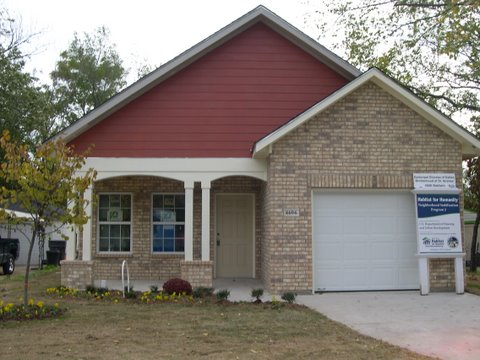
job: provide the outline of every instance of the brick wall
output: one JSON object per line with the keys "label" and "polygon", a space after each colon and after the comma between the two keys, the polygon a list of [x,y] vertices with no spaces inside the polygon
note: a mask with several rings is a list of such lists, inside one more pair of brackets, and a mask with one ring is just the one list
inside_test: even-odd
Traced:
{"label": "brick wall", "polygon": [[430,284],[432,291],[455,291],[455,282],[454,259],[428,259],[429,266]]}
{"label": "brick wall", "polygon": [[[460,144],[372,83],[368,83],[275,143],[268,161],[268,180],[264,194],[263,208],[264,214],[265,238],[262,246],[263,278],[266,288],[276,292],[288,290],[302,291],[312,289],[312,253],[311,192],[316,188],[413,189],[412,173],[417,172],[439,172],[456,173],[457,184],[461,184],[461,166],[462,160]],[[299,208],[300,217],[285,218],[282,214],[282,208]],[[432,277],[431,282],[432,290],[439,285]],[[439,268],[446,269],[446,263],[439,261]]]}
{"label": "brick wall", "polygon": [[63,260],[61,263],[61,285],[66,287],[78,289],[83,290],[89,285],[93,285],[93,273],[94,261],[67,260]]}
{"label": "brick wall", "polygon": [[181,278],[187,281],[189,281],[192,287],[205,287],[209,288],[213,287],[213,261],[200,261],[202,260],[186,261],[182,260],[180,263],[181,271]]}
{"label": "brick wall", "polygon": [[[93,208],[92,231],[92,259],[95,263],[95,280],[108,279],[121,279],[121,263],[125,258],[128,262],[131,279],[141,279],[164,280],[180,276],[180,261],[184,259],[183,254],[168,254],[152,253],[152,227],[151,214],[153,193],[184,193],[184,186],[182,182],[162,178],[143,176],[127,176],[97,181],[94,186],[94,193],[123,192],[132,194],[131,254],[106,254],[97,252],[97,209]],[[197,207],[195,217],[199,216]],[[198,238],[198,234],[193,235]]]}

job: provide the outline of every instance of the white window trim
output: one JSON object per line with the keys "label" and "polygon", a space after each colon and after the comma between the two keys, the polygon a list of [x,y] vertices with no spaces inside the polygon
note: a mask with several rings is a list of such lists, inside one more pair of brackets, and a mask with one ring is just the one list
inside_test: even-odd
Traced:
{"label": "white window trim", "polygon": [[[134,203],[134,198],[133,193],[129,192],[110,192],[101,192],[97,193],[98,200],[97,204],[96,215],[97,224],[96,228],[96,248],[97,254],[102,255],[121,255],[132,254],[133,242],[133,217],[134,211],[133,207]],[[130,202],[131,218],[129,222],[117,222],[105,221],[100,222],[99,217],[100,212],[99,199],[100,195],[130,195]],[[100,251],[100,223],[110,225],[112,224],[117,225],[117,224],[121,225],[130,224],[130,251]]]}
{"label": "white window trim", "polygon": [[[155,195],[183,195],[185,198],[185,193],[179,192],[156,192],[151,194],[151,207],[150,220],[151,226],[150,224],[151,246],[151,255],[177,255],[184,254],[184,252],[177,252],[173,251],[169,252],[163,251],[154,251],[153,248],[154,235],[153,232],[154,225],[158,224],[158,225],[162,224],[173,225],[179,225],[183,224],[185,230],[185,220],[182,222],[163,222],[153,221],[153,210],[154,208],[153,203],[153,199]],[[185,234],[184,236],[184,249],[185,247]],[[184,209],[185,212],[185,206]]]}

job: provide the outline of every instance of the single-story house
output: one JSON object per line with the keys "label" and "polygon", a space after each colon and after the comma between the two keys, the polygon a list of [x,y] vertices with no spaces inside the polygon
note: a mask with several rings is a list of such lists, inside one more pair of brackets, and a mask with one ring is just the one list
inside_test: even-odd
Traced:
{"label": "single-story house", "polygon": [[[81,152],[94,144],[85,166],[98,170],[97,180],[84,196],[95,203],[86,210],[91,217],[75,241],[67,244],[67,260],[62,263],[62,284],[80,288],[97,281],[121,279],[121,261],[128,260],[131,279],[158,281],[176,277],[184,278],[196,286],[211,286],[214,278],[257,278],[271,292],[308,291],[419,289],[413,183],[413,173],[454,173],[459,188],[462,180],[462,160],[479,154],[480,140],[377,69],[371,69],[363,73],[261,5],[130,86],[57,135]],[[430,259],[431,289],[454,288],[453,259]]]}

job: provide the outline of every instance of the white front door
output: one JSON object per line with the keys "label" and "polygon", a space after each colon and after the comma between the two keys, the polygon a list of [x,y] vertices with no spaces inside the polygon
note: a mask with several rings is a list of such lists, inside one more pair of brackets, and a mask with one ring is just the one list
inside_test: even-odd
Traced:
{"label": "white front door", "polygon": [[217,277],[254,277],[253,270],[254,215],[254,196],[251,194],[218,194],[216,204],[216,273]]}
{"label": "white front door", "polygon": [[314,194],[314,274],[316,291],[375,290],[419,289],[418,263],[415,257],[416,249],[416,231],[414,197],[410,192],[368,191],[320,192]]}

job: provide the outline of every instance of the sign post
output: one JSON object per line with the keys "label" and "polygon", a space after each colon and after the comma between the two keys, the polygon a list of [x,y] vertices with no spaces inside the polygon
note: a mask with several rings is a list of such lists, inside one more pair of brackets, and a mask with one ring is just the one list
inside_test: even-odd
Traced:
{"label": "sign post", "polygon": [[417,248],[418,252],[420,281],[422,295],[427,295],[430,289],[429,280],[428,260],[434,258],[453,258],[455,262],[455,274],[456,294],[464,294],[463,259],[465,255],[462,250],[462,245],[459,196],[460,190],[456,188],[455,174],[434,174],[414,174],[414,190],[417,226]]}

